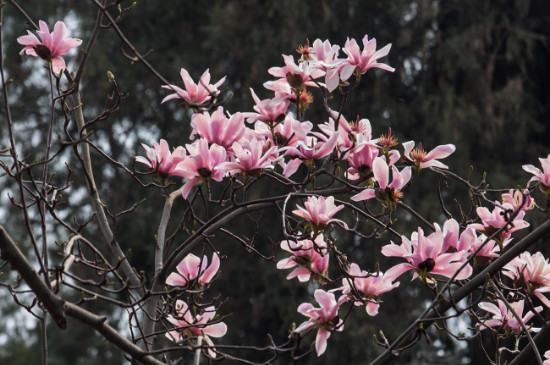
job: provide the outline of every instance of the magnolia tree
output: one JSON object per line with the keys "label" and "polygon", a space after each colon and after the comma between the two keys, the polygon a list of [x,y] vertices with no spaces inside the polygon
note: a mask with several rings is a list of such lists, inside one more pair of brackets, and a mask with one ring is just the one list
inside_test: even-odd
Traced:
{"label": "magnolia tree", "polygon": [[[36,57],[51,88],[49,122],[41,156],[32,162],[25,157],[28,141],[18,139],[10,110],[10,87],[2,71],[5,128],[10,143],[2,152],[3,178],[12,181],[11,204],[17,209],[25,239],[16,244],[7,229],[0,227],[0,245],[3,264],[3,290],[45,326],[51,320],[64,330],[69,317],[88,326],[124,352],[133,363],[153,364],[176,363],[189,356],[196,363],[226,359],[253,364],[246,352],[264,352],[267,364],[284,355],[293,363],[331,351],[331,337],[340,336],[352,311],[359,311],[365,322],[376,316],[385,316],[383,299],[386,292],[405,290],[413,280],[423,285],[430,304],[397,338],[374,337],[381,349],[378,357],[367,360],[373,364],[386,364],[423,339],[431,325],[459,340],[491,339],[491,346],[483,347],[490,362],[522,364],[532,360],[550,365],[550,352],[547,348],[550,325],[544,318],[550,310],[550,262],[542,254],[528,249],[549,233],[548,204],[550,197],[550,155],[541,157],[538,164],[523,166],[525,182],[520,188],[490,189],[484,180],[477,184],[452,172],[442,161],[456,150],[453,144],[425,147],[418,141],[399,142],[391,130],[374,130],[368,119],[353,116],[353,106],[347,103],[348,96],[364,86],[360,79],[372,68],[391,72],[395,69],[379,61],[390,52],[391,43],[378,50],[375,38],[347,39],[343,47],[318,39],[297,48],[298,56],[283,55],[284,65],[270,68],[264,91],[250,90],[255,110],[239,112],[224,110],[225,76],[214,83],[208,69],[196,80],[182,67],[181,82],[172,85],[138,52],[110,14],[118,8],[94,1],[99,11],[96,25],[78,57],[68,55],[72,49],[82,47],[82,40],[69,37],[65,23],[34,22],[18,4],[8,1],[33,28],[19,38],[4,40],[21,44],[23,57]],[[177,103],[191,114],[192,135],[171,146],[163,139],[143,144],[130,167],[112,158],[94,137],[94,125],[114,114],[123,98],[114,75],[107,73],[114,92],[102,113],[86,117],[79,93],[85,77],[84,67],[100,31],[112,31],[158,79],[167,96],[158,103]],[[264,348],[223,341],[226,333],[239,330],[225,324],[228,316],[216,285],[226,262],[240,258],[227,255],[225,246],[213,238],[220,233],[242,244],[246,251],[275,266],[292,285],[309,287],[311,300],[295,304],[296,312],[286,340],[266,335]],[[135,205],[116,215],[109,211],[97,183],[92,157],[123,171],[135,182],[131,189],[157,189],[165,195],[164,208],[148,220],[156,221],[153,273],[141,273],[117,235],[117,217],[140,214]],[[432,175],[440,181],[455,181],[470,197],[453,216],[449,205],[456,204],[439,183],[428,198],[438,203],[441,218],[436,222],[427,221],[422,212],[404,203],[408,193]],[[279,218],[280,235],[271,239],[279,247],[270,255],[248,234],[233,232],[231,222],[260,210],[274,210]],[[71,203],[66,197],[78,189],[72,175],[81,174],[94,214],[85,222],[70,221],[58,212]],[[367,244],[375,243],[381,255],[395,259],[359,265],[342,236]],[[97,300],[125,315],[126,328],[117,327],[85,303]],[[76,162],[66,167],[63,179],[50,173],[68,149]],[[307,121],[305,117],[314,97],[327,113],[323,120]],[[471,328],[468,335],[455,332],[447,322],[456,317]],[[175,226],[168,224],[177,205],[186,212]],[[535,228],[528,217],[538,211],[547,218]],[[47,335],[42,331],[43,363],[47,363]],[[74,69],[68,69],[65,56],[76,61]],[[266,183],[271,189],[255,189]],[[76,292],[86,300],[74,300]]]}

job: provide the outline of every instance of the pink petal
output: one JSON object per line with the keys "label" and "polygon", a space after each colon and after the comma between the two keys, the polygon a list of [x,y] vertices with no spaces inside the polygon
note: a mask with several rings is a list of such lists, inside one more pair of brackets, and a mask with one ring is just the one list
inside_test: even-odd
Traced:
{"label": "pink petal", "polygon": [[389,177],[389,168],[387,164],[382,158],[378,157],[374,159],[373,166],[373,170],[374,176],[376,179],[381,189],[385,189],[388,185]]}
{"label": "pink petal", "polygon": [[432,160],[435,159],[439,159],[447,157],[454,152],[455,152],[456,148],[453,144],[448,144],[446,145],[442,145],[438,146],[429,152],[423,160],[423,162],[427,162]]}
{"label": "pink petal", "polygon": [[327,309],[331,308],[336,305],[335,297],[334,294],[325,291],[320,289],[316,289],[314,293],[314,296],[317,301],[321,306],[322,308]]}
{"label": "pink petal", "polygon": [[331,332],[324,329],[320,328],[317,333],[316,340],[316,344],[315,344],[317,355],[320,356],[326,351],[327,345],[327,341],[331,334]]}
{"label": "pink petal", "polygon": [[378,313],[379,308],[379,304],[378,303],[368,302],[366,306],[366,312],[371,316],[376,316]]}
{"label": "pink petal", "polygon": [[183,198],[186,200],[190,192],[194,185],[196,185],[200,180],[197,178],[193,178],[183,186],[182,193]]}
{"label": "pink petal", "polygon": [[171,273],[166,279],[166,284],[172,286],[186,286],[187,282],[187,280],[183,277],[180,275],[176,273]]}
{"label": "pink petal", "polygon": [[62,70],[63,70],[67,67],[66,66],[64,59],[61,57],[60,56],[52,58],[52,69],[55,74],[60,74]]}
{"label": "pink petal", "polygon": [[207,335],[212,337],[217,338],[224,336],[227,332],[227,326],[225,323],[221,322],[220,323],[216,323],[211,325],[209,325],[203,329],[203,332]]}
{"label": "pink petal", "polygon": [[373,189],[368,188],[357,194],[351,197],[351,200],[356,201],[368,200],[369,199],[375,198],[375,190]]}
{"label": "pink petal", "polygon": [[295,158],[287,163],[283,171],[283,175],[286,177],[289,177],[294,174],[302,163],[302,160]]}
{"label": "pink petal", "polygon": [[345,81],[349,79],[352,74],[353,74],[356,68],[356,66],[348,63],[348,64],[345,65],[340,72],[340,76],[341,80]]}
{"label": "pink petal", "polygon": [[388,269],[385,274],[384,277],[391,281],[393,281],[406,272],[413,269],[413,267],[408,263],[401,263]]}
{"label": "pink petal", "polygon": [[213,278],[219,269],[220,265],[220,263],[219,256],[215,253],[214,252],[212,259],[212,261],[210,265],[204,272],[201,278],[201,282],[205,284],[205,283],[209,283]]}

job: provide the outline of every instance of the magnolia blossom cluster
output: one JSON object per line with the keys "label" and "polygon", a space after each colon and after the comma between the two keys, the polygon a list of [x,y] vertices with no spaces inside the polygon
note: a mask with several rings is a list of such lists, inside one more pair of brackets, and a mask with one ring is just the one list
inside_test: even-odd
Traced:
{"label": "magnolia blossom cluster", "polygon": [[[207,111],[193,114],[191,119],[192,139],[198,138],[194,143],[176,147],[173,152],[168,151],[166,142],[162,140],[151,147],[144,145],[148,158],[137,157],[136,161],[144,164],[163,181],[170,176],[186,178],[183,195],[185,199],[198,182],[220,181],[227,176],[243,175],[248,178],[259,176],[263,171],[279,169],[285,177],[291,177],[302,165],[312,172],[320,161],[330,155],[346,164],[343,177],[350,181],[370,181],[372,186],[355,195],[352,199],[359,201],[376,197],[389,203],[396,202],[402,196],[401,191],[411,179],[411,167],[397,168],[397,162],[412,165],[417,169],[434,167],[447,168],[437,160],[446,157],[456,150],[453,145],[438,146],[427,154],[421,147],[414,148],[415,141],[403,143],[403,152],[392,148],[397,146],[397,140],[389,133],[378,138],[373,137],[371,123],[365,118],[350,122],[340,113],[333,111],[327,121],[314,131],[312,122],[296,119],[312,100],[308,88],[325,87],[329,93],[337,88],[325,86],[344,84],[353,73],[358,77],[372,67],[392,71],[391,67],[376,61],[388,53],[390,45],[376,51],[376,40],[363,38],[364,49],[360,50],[355,40],[348,40],[343,50],[344,58],[339,58],[339,46],[333,46],[327,41],[316,40],[311,47],[307,45],[300,50],[301,57],[296,64],[292,56],[283,56],[285,66],[270,68],[269,73],[279,79],[264,84],[266,88],[274,92],[274,98],[261,100],[252,89],[252,97],[255,102],[254,112],[230,113],[220,107],[211,113]],[[211,86],[208,69],[196,84],[185,69],[181,73],[185,89],[170,84],[162,87],[175,91],[163,100],[183,99],[188,105],[198,106],[208,102],[219,93],[219,87],[225,78]],[[326,79],[326,84],[316,81],[324,75]]]}
{"label": "magnolia blossom cluster", "polygon": [[[328,120],[314,128],[312,123],[300,117],[312,101],[310,89],[323,88],[328,93],[347,86],[352,74],[358,83],[361,75],[371,68],[393,71],[391,67],[377,61],[389,53],[390,45],[376,51],[376,41],[365,36],[362,51],[356,41],[348,39],[342,51],[345,56],[340,58],[340,47],[325,41],[317,40],[299,49],[300,57],[296,63],[292,56],[283,55],[284,66],[269,68],[269,73],[278,79],[263,84],[275,94],[272,98],[262,99],[251,89],[251,94],[255,104],[253,112],[231,113],[220,107],[213,111],[196,112],[191,119],[193,143],[170,150],[166,141],[162,140],[151,148],[144,145],[148,157],[135,158],[163,181],[170,177],[184,177],[183,197],[187,199],[193,188],[201,182],[221,181],[230,176],[252,179],[272,170],[290,179],[300,168],[311,174],[327,159],[343,165],[340,177],[357,187],[350,197],[354,202],[363,202],[373,199],[388,211],[395,211],[414,175],[425,169],[447,169],[441,161],[456,150],[453,144],[440,145],[428,151],[414,141],[403,142],[401,149],[390,128],[386,134],[375,136],[369,119],[359,118],[350,122],[341,112],[330,111]],[[383,271],[368,272],[351,262],[341,286],[327,291],[319,289],[314,293],[320,308],[306,302],[299,306],[298,312],[310,318],[294,330],[295,335],[317,329],[316,349],[319,356],[324,352],[331,332],[343,330],[343,323],[338,317],[338,309],[346,303],[364,307],[369,316],[377,315],[380,308],[380,296],[399,286],[398,277],[409,271],[428,284],[435,285],[438,279],[467,280],[477,267],[487,265],[500,256],[515,232],[530,226],[523,218],[535,205],[528,189],[511,190],[489,208],[481,206],[476,209],[478,219],[473,223],[461,226],[455,219],[449,219],[440,226],[435,222],[428,233],[420,227],[408,237],[403,235],[399,245],[393,242],[381,248],[383,255],[404,260]],[[303,238],[296,240],[283,240],[279,246],[290,255],[277,262],[277,269],[291,270],[286,279],[296,278],[301,282],[315,281],[322,285],[331,284],[329,263],[333,249],[322,233],[332,224],[349,230],[345,221],[334,217],[345,205],[337,205],[334,197],[309,195],[303,206],[298,205],[292,212],[299,220],[299,227],[304,229]],[[542,294],[550,291],[546,261],[538,256],[531,260],[522,256],[508,265],[504,274],[548,306],[548,299]],[[187,106],[196,107],[208,103],[219,94],[219,88],[225,78],[211,85],[208,69],[196,84],[183,68],[181,74],[186,89],[169,84],[163,87],[175,91],[163,100],[183,99]],[[189,256],[166,281],[168,285],[185,286],[192,281],[202,285],[208,283],[220,264],[215,254],[211,266],[207,266],[207,260]],[[479,325],[480,330],[491,327],[497,322],[517,333],[517,329],[502,308],[486,302],[480,309],[498,316]],[[549,191],[550,156],[541,160],[543,171],[527,164],[524,169],[534,175],[528,183],[535,182],[545,192]]]}
{"label": "magnolia blossom cluster", "polygon": [[[229,177],[247,181],[273,170],[289,180],[300,168],[311,175],[324,163],[332,162],[342,168],[334,170],[334,178],[346,183],[351,201],[382,206],[384,213],[395,211],[412,180],[422,169],[443,170],[448,167],[440,161],[456,150],[453,144],[440,145],[428,151],[414,141],[403,142],[401,147],[389,128],[388,134],[374,135],[369,119],[359,117],[350,121],[340,111],[328,110],[329,117],[314,128],[312,122],[303,120],[303,115],[313,101],[312,89],[320,88],[323,96],[359,84],[362,75],[372,68],[393,72],[394,68],[378,61],[389,54],[391,43],[377,50],[376,40],[365,35],[361,47],[355,39],[347,39],[344,48],[319,39],[298,48],[299,58],[283,54],[284,66],[270,68],[267,72],[276,79],[263,84],[272,96],[262,100],[251,88],[255,111],[230,113],[222,107],[209,111],[217,102],[225,77],[212,84],[209,69],[195,82],[187,70],[180,70],[183,86],[162,85],[171,92],[162,101],[182,100],[182,106],[194,111],[191,120],[191,143],[173,148],[163,139],[150,146],[143,144],[147,157],[139,156],[134,161],[146,166],[155,179],[164,184],[168,179],[183,178],[182,197],[187,200],[193,188],[200,183],[219,182]],[[418,229],[409,236],[402,235],[400,244],[391,242],[381,248],[382,255],[403,260],[383,271],[370,272],[338,255],[341,271],[338,280],[331,279],[330,256],[337,252],[330,228],[350,229],[345,220],[333,218],[346,207],[334,198],[309,194],[303,205],[292,211],[303,231],[301,239],[281,241],[280,247],[288,256],[277,262],[277,269],[292,269],[286,278],[306,282],[313,280],[318,285],[338,284],[332,289],[316,289],[313,295],[318,305],[300,303],[297,312],[309,318],[292,331],[298,337],[316,329],[315,349],[319,356],[325,352],[330,334],[344,330],[344,321],[338,316],[342,305],[364,306],[367,316],[377,316],[382,303],[380,296],[400,286],[397,279],[412,270],[412,280],[419,278],[433,288],[441,278],[457,281],[468,280],[477,268],[488,264],[502,254],[515,232],[530,227],[524,218],[536,205],[531,193],[537,187],[545,194],[547,211],[550,198],[550,155],[539,159],[542,169],[526,164],[522,169],[533,175],[524,188],[507,192],[490,207],[477,206],[475,222],[459,224],[454,218]],[[501,272],[511,283],[509,288],[523,293],[510,302],[497,298],[479,303],[479,330],[491,329],[520,336],[524,330],[537,331],[529,322],[542,310],[543,306],[535,306],[524,296],[532,296],[550,309],[550,262],[540,251],[534,254],[524,252],[504,266]],[[226,334],[227,326],[217,318],[215,306],[197,307],[177,298],[169,307],[173,310],[164,319],[173,326],[165,336],[176,343],[204,338],[211,358],[217,357],[211,337],[218,338]],[[83,42],[68,36],[64,22],[57,22],[51,33],[47,24],[41,20],[36,35],[31,32],[16,39],[24,47],[20,53],[41,58],[47,62],[54,74],[60,75],[67,66],[62,56]],[[166,285],[198,293],[210,286],[220,267],[219,257],[215,252],[210,259],[188,254],[165,280]],[[550,363],[548,350],[545,363]]]}

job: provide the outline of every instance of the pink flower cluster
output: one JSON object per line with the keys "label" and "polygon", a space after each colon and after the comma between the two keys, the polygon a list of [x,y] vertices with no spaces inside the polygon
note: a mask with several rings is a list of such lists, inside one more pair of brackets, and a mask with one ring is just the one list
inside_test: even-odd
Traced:
{"label": "pink flower cluster", "polygon": [[[349,79],[355,74],[355,86],[361,75],[371,68],[393,71],[391,67],[377,61],[389,52],[390,44],[376,51],[376,41],[365,36],[362,51],[355,40],[349,38],[343,50],[345,58],[339,58],[340,47],[317,39],[311,47],[307,44],[299,50],[301,56],[297,63],[292,56],[283,56],[284,66],[269,68],[269,73],[277,79],[263,85],[274,93],[272,98],[262,99],[251,89],[254,111],[230,114],[220,106],[214,111],[197,112],[191,116],[192,138],[198,138],[194,143],[176,147],[171,153],[164,140],[150,148],[144,145],[148,156],[135,159],[164,177],[184,177],[183,196],[186,200],[195,185],[231,178],[245,182],[267,175],[288,181],[300,168],[311,177],[322,163],[344,164],[345,168],[336,170],[337,178],[348,183],[352,201],[381,205],[393,212],[414,178],[424,170],[437,171],[448,167],[440,161],[456,151],[453,144],[441,145],[426,151],[421,144],[414,141],[403,142],[401,151],[391,129],[377,138],[368,119],[358,117],[350,122],[341,112],[329,110],[329,118],[315,129],[312,122],[299,120],[312,99],[309,89],[324,88],[324,93],[347,87]],[[382,248],[382,255],[399,258],[405,261],[383,271],[367,272],[354,263],[350,264],[339,288],[314,291],[319,308],[309,303],[300,304],[298,311],[309,318],[294,331],[300,335],[317,328],[316,349],[318,356],[326,350],[327,340],[332,332],[343,330],[343,322],[338,317],[338,310],[345,303],[364,307],[369,316],[377,315],[380,309],[380,296],[398,287],[398,277],[413,270],[413,280],[418,277],[434,286],[438,277],[468,280],[476,267],[486,265],[499,256],[515,232],[529,226],[523,216],[535,206],[528,189],[508,192],[502,195],[502,202],[495,202],[491,208],[478,206],[476,221],[461,224],[450,218],[441,227],[435,222],[428,233],[419,228],[408,237],[403,235],[399,245],[392,242]],[[304,204],[296,206],[292,213],[305,221],[297,224],[303,232],[303,239],[281,241],[280,248],[287,253],[277,264],[277,269],[292,270],[285,276],[288,280],[296,278],[301,282],[316,281],[322,286],[335,282],[330,277],[330,257],[337,249],[326,233],[331,225],[349,229],[345,222],[335,217],[346,205],[337,205],[334,197],[309,194]],[[504,274],[548,305],[549,301],[543,294],[549,291],[547,262],[537,256],[522,256],[505,267]],[[219,94],[218,88],[224,80],[210,86],[210,76],[207,71],[196,85],[182,69],[185,90],[170,85],[164,87],[176,91],[163,100],[181,99],[196,111]],[[166,280],[167,285],[185,286],[191,281],[206,285],[220,266],[215,254],[209,267],[207,259],[188,256]],[[496,316],[484,324],[485,328],[499,323],[516,332],[517,327],[504,311],[490,303],[479,306]],[[529,182],[536,182],[543,191],[548,191],[547,170],[550,157],[541,161],[543,171],[527,164],[524,169],[534,175]]]}
{"label": "pink flower cluster", "polygon": [[[295,64],[293,56],[283,56],[285,66],[271,68],[268,73],[279,78],[264,85],[276,94],[272,99],[261,99],[251,89],[255,112],[229,114],[221,107],[211,113],[207,111],[193,114],[191,120],[192,133],[190,138],[199,137],[198,141],[184,147],[179,146],[171,153],[166,141],[162,140],[151,148],[144,145],[148,158],[138,156],[136,161],[145,165],[163,182],[170,176],[178,176],[186,179],[182,195],[187,198],[194,186],[201,182],[220,181],[226,176],[242,174],[247,177],[258,177],[265,171],[280,167],[284,176],[290,177],[304,164],[311,173],[316,167],[316,162],[330,155],[347,162],[348,166],[346,177],[350,180],[364,179],[372,176],[379,184],[380,197],[385,196],[396,202],[401,190],[411,178],[410,166],[400,171],[395,166],[401,155],[397,150],[389,150],[383,139],[373,139],[370,122],[366,119],[348,122],[342,114],[332,112],[328,122],[319,126],[320,132],[312,132],[312,123],[298,120],[289,110],[292,103],[298,111],[304,109],[311,100],[306,88],[324,86],[315,80],[323,76],[327,77],[328,92],[332,91],[353,74],[360,75],[372,67],[392,71],[391,67],[376,61],[388,53],[390,44],[377,52],[375,39],[363,38],[364,50],[360,49],[355,40],[348,39],[343,50],[346,58],[338,58],[339,46],[333,46],[327,41],[316,40],[311,47],[302,48],[300,61]],[[195,111],[219,95],[219,87],[225,78],[211,86],[209,70],[203,74],[198,83],[194,82],[186,70],[182,68],[181,73],[185,89],[170,84],[162,87],[176,92],[165,97],[164,102],[180,98]],[[454,145],[439,146],[421,161],[422,167],[436,166],[443,167],[436,159],[445,157],[454,151]],[[355,200],[369,199],[377,194],[370,188],[354,196]],[[314,214],[312,223],[321,226],[336,220],[326,219]],[[393,167],[393,181],[389,183],[389,166]],[[409,142],[405,145],[405,154],[413,156],[413,152],[407,153]]]}
{"label": "pink flower cluster", "polygon": [[[313,123],[301,120],[305,111],[313,101],[310,89],[321,88],[323,96],[346,88],[354,75],[353,88],[359,84],[362,75],[372,68],[393,72],[394,68],[378,61],[389,54],[391,43],[377,50],[376,40],[365,35],[361,47],[355,39],[347,39],[343,47],[318,39],[299,48],[300,58],[296,61],[291,55],[283,55],[284,66],[269,68],[268,73],[277,79],[265,83],[264,87],[273,93],[273,98],[262,99],[250,88],[255,111],[232,114],[220,107],[214,110],[225,76],[212,85],[209,69],[195,82],[183,67],[180,72],[184,87],[164,84],[162,88],[172,91],[161,102],[183,99],[182,106],[195,111],[191,118],[191,139],[196,142],[171,149],[164,138],[151,147],[142,144],[147,157],[139,156],[134,161],[146,166],[153,177],[163,183],[171,177],[184,178],[182,196],[187,199],[193,188],[200,183],[220,182],[227,177],[248,181],[270,171],[279,173],[278,179],[286,182],[304,165],[311,180],[320,162],[335,162],[334,180],[345,183],[353,201],[360,202],[375,199],[393,212],[413,178],[413,171],[418,175],[422,169],[448,169],[440,160],[454,154],[456,147],[451,144],[439,145],[428,152],[413,140],[402,143],[403,152],[393,148],[399,144],[390,131],[374,139],[371,122],[363,117],[349,122],[340,111],[329,110],[329,117],[313,131]],[[523,217],[536,206],[531,194],[534,182],[545,194],[546,201],[550,201],[550,155],[539,159],[542,169],[526,164],[522,169],[533,175],[524,189],[511,190],[489,208],[482,206],[476,208],[477,220],[470,224],[465,218],[462,226],[454,219],[445,220],[442,228],[435,222],[427,235],[420,227],[408,237],[403,235],[400,246],[392,242],[381,249],[383,255],[405,260],[387,270],[371,273],[348,261],[344,255],[337,256],[343,276],[340,287],[327,291],[318,288],[313,294],[319,306],[302,302],[297,311],[308,318],[293,331],[298,336],[317,329],[315,346],[318,357],[324,353],[332,332],[343,331],[344,324],[338,313],[341,305],[365,306],[367,315],[376,316],[380,309],[380,296],[398,287],[397,279],[406,272],[413,270],[413,280],[419,277],[426,283],[437,286],[434,275],[466,281],[477,266],[486,265],[499,256],[516,231],[530,227]],[[336,205],[334,196],[309,195],[306,202],[291,212],[307,222],[303,240],[282,240],[280,247],[291,255],[277,262],[277,269],[292,269],[286,278],[306,282],[311,279],[322,285],[336,282],[329,277],[329,258],[337,249],[328,227],[333,223],[347,230],[349,225],[334,216],[345,208],[344,204]],[[166,333],[167,338],[177,343],[202,337],[209,346],[208,352],[211,357],[217,356],[211,337],[218,338],[226,335],[227,325],[216,320],[216,307],[192,309],[183,300],[176,300],[173,314],[167,315],[166,320],[175,327]],[[21,53],[41,58],[49,63],[53,72],[58,75],[67,67],[62,56],[82,43],[80,39],[68,38],[65,24],[57,21],[51,34],[46,22],[40,21],[37,36],[31,32],[16,39],[24,47]],[[550,309],[550,300],[545,296],[550,290],[550,263],[540,252],[533,254],[525,252],[505,265],[502,272],[523,295],[534,296]],[[497,298],[496,303],[482,302],[477,306],[492,317],[481,319],[478,329],[498,328],[520,336],[523,324],[535,331],[528,322],[543,308],[538,306],[524,314],[525,298],[508,304]],[[188,254],[164,282],[170,286],[202,291],[213,280],[220,267],[220,257],[214,252],[210,264],[207,258]],[[550,351],[545,353],[545,364],[550,363]]]}

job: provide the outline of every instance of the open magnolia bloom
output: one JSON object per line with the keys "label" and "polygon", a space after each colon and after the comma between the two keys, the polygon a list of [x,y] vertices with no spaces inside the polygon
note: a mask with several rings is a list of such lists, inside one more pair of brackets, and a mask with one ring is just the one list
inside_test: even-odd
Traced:
{"label": "open magnolia bloom", "polygon": [[245,131],[244,115],[241,113],[235,113],[229,118],[227,118],[222,107],[218,107],[211,115],[207,112],[193,114],[191,121],[191,125],[193,130],[191,135],[198,134],[201,138],[206,140],[210,144],[216,144],[223,147],[227,150],[244,135]]}
{"label": "open magnolia bloom", "polygon": [[324,71],[310,67],[308,61],[304,61],[296,64],[292,55],[282,55],[284,60],[285,66],[281,67],[271,67],[268,71],[272,76],[279,77],[279,81],[287,84],[292,88],[297,89],[301,89],[306,86],[317,87],[313,80],[325,75]]}
{"label": "open magnolia bloom", "polygon": [[523,170],[524,170],[534,175],[529,181],[528,183],[535,181],[539,183],[540,188],[548,194],[550,194],[550,154],[545,158],[539,158],[540,163],[543,170],[542,171],[531,164],[522,166]]}
{"label": "open magnolia bloom", "polygon": [[306,141],[298,141],[297,146],[288,148],[284,156],[292,156],[294,158],[286,164],[283,173],[284,176],[289,177],[295,173],[298,168],[303,162],[312,163],[313,160],[322,158],[332,153],[336,146],[338,138],[338,134],[334,133],[330,138],[320,141],[316,138],[308,135]]}
{"label": "open magnolia bloom", "polygon": [[337,213],[344,208],[344,205],[335,206],[334,201],[334,197],[331,196],[327,198],[321,197],[309,196],[304,206],[306,207],[297,206],[297,210],[292,211],[292,213],[311,222],[317,229],[323,229],[330,223],[335,222],[347,229],[347,224],[341,220],[332,218]]}
{"label": "open magnolia bloom", "polygon": [[277,264],[277,269],[286,269],[295,268],[286,278],[288,280],[297,277],[300,282],[308,281],[312,275],[315,280],[323,282],[328,270],[329,258],[329,254],[322,234],[316,237],[315,241],[309,240],[303,240],[296,242],[286,240],[281,242],[281,248],[286,251],[291,253],[293,256],[280,260]]}
{"label": "open magnolia bloom", "polygon": [[[399,286],[399,282],[393,283],[393,278],[388,278],[381,272],[370,274],[363,270],[356,264],[352,262],[348,274],[352,276],[352,278],[346,278],[342,279],[343,289],[343,294],[348,296],[352,300],[356,306],[365,305],[367,314],[371,316],[376,316],[380,305],[377,300],[378,296],[391,290]],[[366,300],[366,306],[364,303]]]}
{"label": "open magnolia bloom", "polygon": [[215,358],[216,356],[214,345],[210,337],[218,338],[224,336],[227,331],[227,327],[225,323],[221,322],[209,324],[216,314],[215,308],[211,306],[204,309],[202,314],[192,315],[187,303],[181,300],[177,300],[175,306],[176,316],[169,315],[165,318],[177,328],[166,333],[166,337],[172,341],[180,343],[188,339],[202,337],[209,346],[208,353],[210,357]]}
{"label": "open magnolia bloom", "polygon": [[310,60],[312,68],[316,68],[325,72],[325,81],[326,87],[330,93],[338,87],[340,80],[339,71],[344,60],[338,58],[340,47],[336,45],[331,45],[329,40],[322,41],[319,39],[315,39],[311,48],[307,45],[297,51],[302,54],[302,60]]}
{"label": "open magnolia bloom", "polygon": [[510,189],[508,193],[502,194],[502,202],[507,203],[511,205],[515,211],[519,209],[526,211],[534,209],[535,205],[535,200],[532,198],[528,189],[523,189],[523,191],[519,189],[513,190],[515,189]]}
{"label": "open magnolia bloom", "polygon": [[356,40],[348,38],[342,51],[349,57],[343,63],[340,74],[340,78],[344,81],[348,79],[354,72],[358,72],[362,74],[373,68],[377,68],[391,72],[396,70],[392,67],[383,63],[378,63],[378,59],[386,56],[389,52],[392,45],[388,44],[379,50],[376,50],[376,38],[369,39],[367,34],[362,38],[363,48],[362,52]]}
{"label": "open magnolia bloom", "polygon": [[208,266],[208,259],[204,255],[202,259],[190,253],[176,266],[177,273],[171,273],[166,279],[166,284],[172,286],[187,286],[188,283],[196,280],[197,284],[202,286],[208,283],[212,280],[219,269],[220,265],[220,261],[218,256],[215,252],[212,257],[212,263]]}
{"label": "open magnolia bloom", "polygon": [[256,112],[242,113],[250,124],[259,120],[267,124],[278,123],[285,119],[285,114],[290,104],[290,100],[287,98],[276,97],[271,99],[260,100],[251,87],[250,89],[253,99],[256,105],[253,107]]}
{"label": "open magnolia bloom", "polygon": [[192,188],[192,187],[201,181],[208,181],[212,180],[219,181],[223,180],[226,171],[222,169],[222,163],[226,161],[227,154],[225,148],[216,144],[212,144],[209,148],[208,143],[205,139],[201,139],[194,144],[186,146],[190,153],[189,157],[179,163],[173,171],[173,175],[180,176],[191,180],[183,185],[182,196],[186,200]]}
{"label": "open magnolia bloom", "polygon": [[514,208],[512,204],[495,202],[495,206],[491,212],[487,207],[477,207],[476,212],[482,223],[474,223],[469,225],[469,227],[473,228],[483,233],[487,236],[491,235],[501,228],[504,228],[496,238],[503,240],[509,238],[513,232],[529,227],[529,223],[523,220],[526,211],[522,210],[511,220],[509,218],[511,214],[510,212],[514,212]]}
{"label": "open magnolia bloom", "polygon": [[429,152],[426,152],[422,147],[421,143],[418,148],[414,149],[415,143],[414,141],[403,142],[404,152],[404,159],[409,162],[413,163],[418,169],[433,167],[436,167],[446,169],[449,167],[437,160],[446,158],[456,150],[455,146],[451,144],[443,145],[438,146]]}
{"label": "open magnolia bloom", "polygon": [[310,318],[309,320],[299,325],[293,332],[303,333],[313,328],[318,328],[315,344],[316,351],[318,356],[322,355],[326,351],[327,345],[327,341],[330,336],[332,331],[343,331],[343,320],[338,318],[338,311],[340,307],[347,298],[342,296],[336,301],[334,294],[320,289],[314,291],[314,296],[321,308],[315,308],[311,303],[302,303],[298,308],[298,312]]}
{"label": "open magnolia bloom", "polygon": [[401,190],[410,180],[412,176],[411,166],[405,167],[401,172],[392,164],[392,183],[389,182],[389,166],[383,157],[376,157],[372,165],[373,172],[375,180],[378,182],[379,188],[368,188],[350,198],[354,201],[361,201],[376,198],[380,201],[394,203],[398,201],[403,195]]}
{"label": "open magnolia bloom", "polygon": [[403,257],[408,262],[399,264],[386,271],[385,277],[394,280],[404,273],[410,270],[414,270],[413,280],[419,276],[427,282],[431,281],[427,275],[439,275],[450,278],[459,270],[461,271],[456,275],[455,279],[460,280],[467,279],[472,273],[472,267],[468,264],[463,266],[466,258],[462,251],[453,253],[443,251],[444,238],[441,232],[434,232],[426,237],[422,229],[418,227],[418,231],[413,233],[410,240],[406,237],[402,235],[402,244],[398,246],[392,242],[388,245],[382,247],[382,254],[389,257]]}
{"label": "open magnolia bloom", "polygon": [[528,252],[524,252],[503,267],[503,273],[514,281],[515,287],[524,287],[527,293],[534,295],[546,306],[550,308],[550,301],[543,293],[550,293],[550,264],[540,251],[532,255]]}
{"label": "open magnolia bloom", "polygon": [[61,56],[65,55],[73,48],[80,46],[82,40],[74,38],[67,38],[67,29],[64,22],[60,21],[56,22],[53,32],[50,33],[48,26],[44,21],[40,20],[39,25],[40,30],[36,32],[40,38],[40,40],[32,33],[29,30],[27,35],[17,38],[18,43],[25,46],[20,54],[26,53],[28,55],[39,57],[51,63],[52,69],[54,73],[59,75],[66,67],[65,61]]}
{"label": "open magnolia bloom", "polygon": [[[478,304],[479,308],[494,315],[491,317],[493,318],[482,321],[482,323],[478,325],[481,330],[492,327],[504,327],[504,329],[509,330],[516,334],[518,334],[523,331],[521,324],[502,300],[498,299],[497,301],[498,307],[494,304],[489,302],[482,302]],[[541,329],[531,327],[528,322],[535,314],[532,310],[523,315],[524,307],[524,300],[519,301],[510,303],[511,307],[517,315],[521,318],[521,322],[531,331],[537,331]],[[538,312],[542,311],[542,306],[535,307],[535,311]]]}
{"label": "open magnolia bloom", "polygon": [[174,91],[176,92],[169,95],[164,98],[161,103],[174,99],[184,99],[189,105],[193,106],[203,104],[211,100],[212,96],[216,97],[221,92],[217,89],[224,83],[226,77],[224,77],[214,84],[210,84],[211,77],[208,69],[204,72],[197,83],[194,82],[187,70],[181,68],[180,74],[185,86],[185,90],[175,85],[163,85],[162,88]]}
{"label": "open magnolia bloom", "polygon": [[245,173],[249,176],[260,176],[261,170],[268,169],[273,169],[274,165],[273,163],[278,159],[278,148],[274,146],[267,148],[269,142],[258,140],[253,140],[248,143],[233,143],[232,148],[234,159],[232,162],[224,162],[219,166],[231,174]]}
{"label": "open magnolia bloom", "polygon": [[142,163],[149,167],[150,170],[156,171],[160,180],[163,180],[169,176],[180,162],[186,158],[186,152],[183,147],[179,146],[171,153],[168,143],[162,138],[159,143],[154,143],[152,148],[142,143],[143,148],[146,150],[147,158],[140,156],[135,157],[136,162]]}

